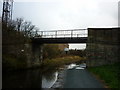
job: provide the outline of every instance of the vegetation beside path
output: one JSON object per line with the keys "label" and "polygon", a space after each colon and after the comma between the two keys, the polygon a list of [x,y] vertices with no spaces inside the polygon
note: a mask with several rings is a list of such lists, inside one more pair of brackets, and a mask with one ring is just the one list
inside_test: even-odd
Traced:
{"label": "vegetation beside path", "polygon": [[92,67],[88,68],[88,70],[97,76],[102,80],[103,80],[108,87],[109,88],[120,88],[119,83],[120,82],[119,79],[119,69],[120,63],[116,63],[116,64],[109,65],[105,65],[96,67]]}
{"label": "vegetation beside path", "polygon": [[79,63],[84,60],[85,60],[85,58],[78,56],[64,56],[66,57],[62,57],[51,59],[47,59],[43,61],[42,66],[43,67],[47,67],[45,68],[44,69],[48,70],[61,67],[67,64],[74,63]]}

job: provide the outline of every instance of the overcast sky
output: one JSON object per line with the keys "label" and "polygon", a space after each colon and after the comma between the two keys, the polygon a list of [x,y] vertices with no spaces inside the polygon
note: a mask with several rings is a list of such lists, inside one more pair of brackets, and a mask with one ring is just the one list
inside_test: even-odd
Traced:
{"label": "overcast sky", "polygon": [[[16,19],[16,17],[23,17],[25,20],[30,21],[35,25],[41,30],[49,30],[74,29],[79,29],[84,28],[84,29],[96,27],[117,27],[118,25],[118,1],[120,0],[14,0],[13,15],[13,19]],[[76,45],[70,44],[70,48],[85,48],[85,44],[80,45]],[[0,3],[0,7],[1,9],[0,14],[1,16],[2,8],[2,3]]]}

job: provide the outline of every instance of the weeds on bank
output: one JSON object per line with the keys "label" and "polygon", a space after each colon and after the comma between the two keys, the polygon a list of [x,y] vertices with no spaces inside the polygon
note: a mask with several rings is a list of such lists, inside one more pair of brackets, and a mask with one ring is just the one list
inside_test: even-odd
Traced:
{"label": "weeds on bank", "polygon": [[68,56],[59,58],[51,59],[47,59],[43,61],[42,66],[43,67],[47,67],[44,69],[49,69],[58,68],[62,66],[67,64],[79,62],[83,60],[85,60],[85,58],[77,56]]}

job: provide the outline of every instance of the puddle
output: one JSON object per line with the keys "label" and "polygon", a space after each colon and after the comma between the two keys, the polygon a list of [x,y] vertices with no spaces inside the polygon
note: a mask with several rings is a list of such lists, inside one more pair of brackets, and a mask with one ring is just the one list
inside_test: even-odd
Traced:
{"label": "puddle", "polygon": [[68,65],[67,69],[72,69],[76,67],[76,64],[72,64]]}
{"label": "puddle", "polygon": [[85,68],[77,67],[74,69],[83,69]]}
{"label": "puddle", "polygon": [[67,66],[67,69],[75,69],[73,68],[78,69],[85,69],[86,67],[86,63],[83,63],[78,65],[74,64],[71,64]]}

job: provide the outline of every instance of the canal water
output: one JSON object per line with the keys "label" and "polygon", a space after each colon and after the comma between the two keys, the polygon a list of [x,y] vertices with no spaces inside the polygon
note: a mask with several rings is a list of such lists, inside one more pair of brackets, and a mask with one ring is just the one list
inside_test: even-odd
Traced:
{"label": "canal water", "polygon": [[[2,86],[3,90],[5,88],[51,88],[56,81],[58,76],[58,70],[50,70],[46,72],[44,72],[40,69],[34,69],[30,70],[26,70],[7,72],[3,73],[2,78]],[[81,65],[71,64],[69,65],[64,66],[68,68],[66,69],[75,69],[73,68],[78,69],[83,69],[85,68],[82,68],[86,66],[82,64]]]}
{"label": "canal water", "polygon": [[2,75],[2,88],[49,88],[56,82],[57,78],[58,72],[53,70],[54,71],[50,71],[42,73],[41,74],[41,70],[39,69],[34,69],[32,70],[17,71],[15,72],[7,72]]}

